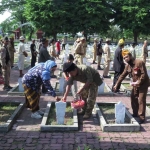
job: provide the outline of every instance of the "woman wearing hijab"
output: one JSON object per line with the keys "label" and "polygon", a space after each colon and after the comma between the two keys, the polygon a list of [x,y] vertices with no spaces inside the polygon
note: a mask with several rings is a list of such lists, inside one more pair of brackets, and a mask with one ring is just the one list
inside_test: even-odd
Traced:
{"label": "woman wearing hijab", "polygon": [[45,113],[40,110],[39,109],[40,92],[40,88],[43,83],[48,92],[46,93],[56,98],[56,101],[58,98],[55,92],[50,83],[50,79],[51,73],[55,71],[57,67],[56,63],[53,61],[49,60],[44,63],[40,63],[34,67],[29,70],[23,77],[22,82],[24,87],[24,91],[26,100],[26,106],[31,109],[32,112],[31,117],[34,118],[39,119],[43,117],[41,116]]}

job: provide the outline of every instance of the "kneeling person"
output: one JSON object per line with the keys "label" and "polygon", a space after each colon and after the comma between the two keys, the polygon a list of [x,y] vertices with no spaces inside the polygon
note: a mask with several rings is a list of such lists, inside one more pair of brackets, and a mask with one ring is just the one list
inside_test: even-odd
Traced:
{"label": "kneeling person", "polygon": [[98,86],[102,84],[102,79],[100,77],[99,72],[94,69],[88,66],[82,65],[77,65],[77,67],[74,63],[68,62],[63,65],[63,71],[68,73],[70,77],[67,83],[66,91],[62,99],[65,100],[67,99],[67,96],[69,92],[74,80],[84,83],[85,83],[83,87],[77,92],[85,102],[85,105],[83,109],[82,107],[82,112],[79,112],[84,114],[83,118],[86,119],[90,118],[95,103],[98,90]]}

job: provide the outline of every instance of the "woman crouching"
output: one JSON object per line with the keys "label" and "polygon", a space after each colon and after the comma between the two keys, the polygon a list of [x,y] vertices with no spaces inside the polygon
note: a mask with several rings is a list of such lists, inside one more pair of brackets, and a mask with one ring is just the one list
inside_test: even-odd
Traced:
{"label": "woman crouching", "polygon": [[23,84],[26,101],[26,107],[31,109],[32,112],[31,117],[34,118],[39,119],[43,117],[41,116],[45,113],[40,110],[39,109],[40,92],[40,88],[43,83],[44,85],[47,90],[47,94],[49,94],[57,99],[58,99],[54,90],[50,83],[50,79],[51,73],[55,71],[57,67],[56,63],[53,61],[49,60],[44,63],[40,63],[34,67],[29,70],[23,77],[22,82]]}

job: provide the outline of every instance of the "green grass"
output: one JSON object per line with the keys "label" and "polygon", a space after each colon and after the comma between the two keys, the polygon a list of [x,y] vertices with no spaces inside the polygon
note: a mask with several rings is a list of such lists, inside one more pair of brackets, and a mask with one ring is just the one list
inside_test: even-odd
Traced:
{"label": "green grass", "polygon": [[[47,125],[58,125],[56,119],[56,110],[55,105],[56,104],[52,103],[48,118],[47,123]],[[70,105],[69,103],[66,108],[65,118],[64,121],[64,125],[73,125],[73,110]]]}
{"label": "green grass", "polygon": [[[108,124],[115,124],[115,104],[101,104],[103,105],[100,104],[98,105],[100,109],[101,110],[103,115],[105,119]],[[125,123],[130,123],[130,122],[129,118],[125,115]]]}
{"label": "green grass", "polygon": [[122,83],[123,86],[128,90],[132,90],[132,86],[128,83]]}
{"label": "green grass", "polygon": [[7,103],[8,104],[3,105],[5,104],[1,104],[0,107],[0,125],[1,125],[5,124],[10,117],[17,108],[19,104]]}

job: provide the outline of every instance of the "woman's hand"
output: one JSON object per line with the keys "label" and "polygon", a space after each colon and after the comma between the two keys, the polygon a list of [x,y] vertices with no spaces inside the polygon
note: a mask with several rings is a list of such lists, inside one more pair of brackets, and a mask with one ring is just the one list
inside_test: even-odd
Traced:
{"label": "woman's hand", "polygon": [[61,100],[61,101],[66,102],[66,97],[64,96]]}

